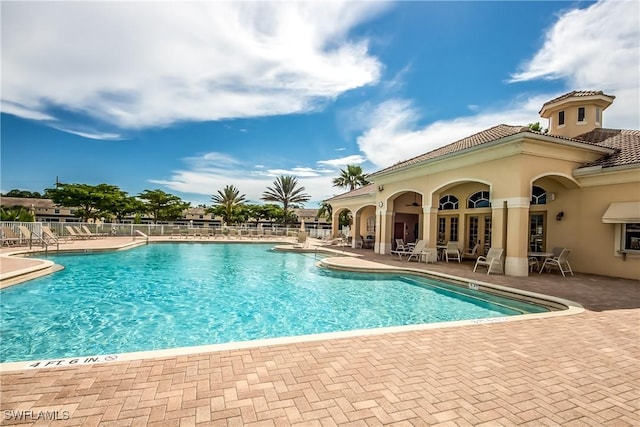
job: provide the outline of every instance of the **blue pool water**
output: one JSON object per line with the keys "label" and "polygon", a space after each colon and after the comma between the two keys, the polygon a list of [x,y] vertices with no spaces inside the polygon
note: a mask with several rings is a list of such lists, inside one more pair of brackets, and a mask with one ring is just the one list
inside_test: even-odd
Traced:
{"label": "blue pool water", "polygon": [[66,267],[60,272],[0,291],[1,362],[107,354],[242,341],[265,338],[458,320],[496,317],[546,310],[540,307],[514,302],[479,300],[447,290],[446,285],[432,286],[429,279],[414,276],[361,274],[328,271],[315,267],[315,255],[271,251],[269,244],[154,244],[126,251],[80,255],[58,255],[47,258]]}

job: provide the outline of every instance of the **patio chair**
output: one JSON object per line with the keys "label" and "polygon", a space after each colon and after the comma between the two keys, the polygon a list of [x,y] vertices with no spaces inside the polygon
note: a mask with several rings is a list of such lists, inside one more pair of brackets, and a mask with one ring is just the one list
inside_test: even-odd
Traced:
{"label": "patio chair", "polygon": [[566,248],[561,251],[560,255],[551,257],[545,259],[539,271],[539,275],[545,268],[549,271],[554,268],[558,268],[564,277],[566,277],[565,272],[569,272],[573,276],[574,274],[569,263],[568,258],[571,250]]}
{"label": "patio chair", "polygon": [[445,251],[445,256],[446,262],[449,262],[449,259],[456,259],[460,264],[461,260],[461,254],[460,254],[458,242],[452,241],[451,241],[447,243],[447,247]]}
{"label": "patio chair", "polygon": [[469,258],[476,259],[478,256],[478,252],[480,245],[478,242],[473,248],[462,253],[462,258]]}
{"label": "patio chair", "polygon": [[424,256],[424,251],[426,243],[426,241],[424,240],[418,240],[415,244],[415,245],[408,253],[408,257],[407,261],[410,261],[415,258],[417,262],[418,261],[421,261],[423,254]]}
{"label": "patio chair", "polygon": [[528,263],[529,271],[532,272],[539,267],[539,263],[537,257],[533,257],[533,256],[528,258]]}
{"label": "patio chair", "polygon": [[502,256],[504,249],[502,248],[490,248],[486,256],[480,256],[478,257],[474,266],[473,272],[475,272],[478,266],[487,266],[487,275],[496,268],[502,271]]}

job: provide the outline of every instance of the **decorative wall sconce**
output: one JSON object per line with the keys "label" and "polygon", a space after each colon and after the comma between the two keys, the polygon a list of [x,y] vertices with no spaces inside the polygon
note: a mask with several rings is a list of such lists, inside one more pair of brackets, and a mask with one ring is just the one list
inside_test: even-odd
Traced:
{"label": "decorative wall sconce", "polygon": [[556,199],[556,193],[552,192],[548,195],[550,196],[550,200],[553,201]]}
{"label": "decorative wall sconce", "polygon": [[561,221],[562,220],[564,216],[564,212],[562,211],[560,211],[556,216],[556,220],[559,221]]}
{"label": "decorative wall sconce", "polygon": [[378,189],[381,193],[384,189],[384,186],[383,185],[379,185],[378,188]]}

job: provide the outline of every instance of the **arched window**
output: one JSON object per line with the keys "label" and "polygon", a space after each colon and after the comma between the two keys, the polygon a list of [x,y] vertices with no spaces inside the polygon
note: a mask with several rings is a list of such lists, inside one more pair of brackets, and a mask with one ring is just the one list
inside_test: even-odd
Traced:
{"label": "arched window", "polygon": [[468,199],[467,204],[467,208],[474,209],[472,208],[477,208],[490,207],[489,195],[489,191],[480,191],[471,195]]}
{"label": "arched window", "polygon": [[457,197],[453,195],[449,194],[444,196],[440,198],[439,205],[439,210],[457,210],[459,202]]}
{"label": "arched window", "polygon": [[530,203],[532,205],[542,205],[546,204],[547,193],[546,192],[543,188],[534,185],[533,187],[532,185],[532,197]]}

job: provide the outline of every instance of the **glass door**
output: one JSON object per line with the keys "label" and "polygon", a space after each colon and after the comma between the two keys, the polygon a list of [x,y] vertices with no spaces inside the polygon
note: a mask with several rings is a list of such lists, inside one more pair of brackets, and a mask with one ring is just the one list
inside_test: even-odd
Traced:
{"label": "glass door", "polygon": [[480,244],[478,251],[478,255],[482,255],[486,254],[491,246],[491,237],[492,217],[489,213],[485,215],[473,215],[468,217],[467,224],[467,245],[470,250],[478,243]]}
{"label": "glass door", "polygon": [[545,252],[545,213],[535,213],[530,215],[529,240],[529,252]]}

